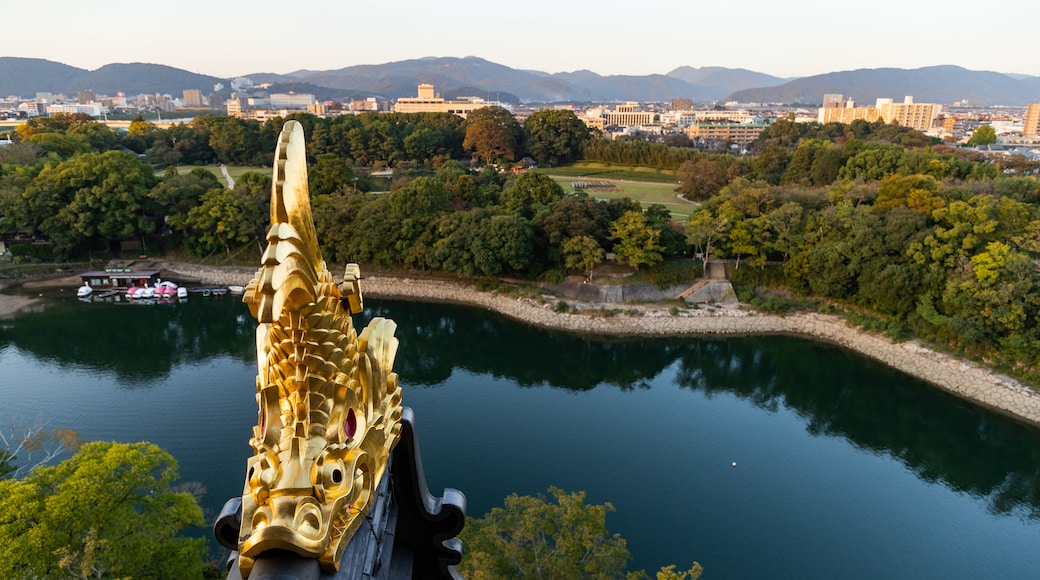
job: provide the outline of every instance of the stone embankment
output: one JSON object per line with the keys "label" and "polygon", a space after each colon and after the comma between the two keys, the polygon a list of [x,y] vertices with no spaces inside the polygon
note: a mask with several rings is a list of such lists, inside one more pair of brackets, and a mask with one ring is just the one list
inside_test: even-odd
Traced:
{"label": "stone embankment", "polygon": [[[674,309],[668,306],[577,303],[568,302],[568,312],[557,312],[558,297],[544,296],[540,299],[520,298],[493,292],[485,292],[464,284],[434,280],[366,276],[362,282],[363,296],[458,303],[486,309],[527,323],[571,332],[623,336],[680,336],[788,334],[826,341],[875,359],[891,367],[944,389],[953,394],[1040,427],[1040,393],[1010,378],[994,373],[976,365],[935,352],[912,341],[900,343],[850,327],[841,318],[815,313],[785,316],[765,315],[734,307]],[[202,283],[246,285],[256,268],[209,268],[189,265],[169,264],[170,275],[193,277]],[[616,311],[612,316],[603,316],[603,310]]]}

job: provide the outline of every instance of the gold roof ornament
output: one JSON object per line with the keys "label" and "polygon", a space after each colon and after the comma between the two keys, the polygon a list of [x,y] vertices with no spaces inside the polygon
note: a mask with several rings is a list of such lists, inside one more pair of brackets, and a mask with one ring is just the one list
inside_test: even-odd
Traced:
{"label": "gold roof ornament", "polygon": [[321,256],[310,208],[303,127],[297,121],[287,121],[277,143],[273,172],[270,229],[260,267],[246,288],[243,299],[258,322],[256,334],[258,373],[256,378],[258,418],[250,443],[254,453],[248,462],[241,507],[241,526],[238,537],[239,567],[243,579],[249,576],[255,558],[267,550],[285,550],[318,561],[324,572],[338,571],[343,551],[371,507],[375,491],[401,433],[402,404],[397,375],[392,370],[398,344],[393,321],[376,317],[358,336],[350,314],[362,311],[359,268],[354,263],[347,266],[342,285],[336,283]]}

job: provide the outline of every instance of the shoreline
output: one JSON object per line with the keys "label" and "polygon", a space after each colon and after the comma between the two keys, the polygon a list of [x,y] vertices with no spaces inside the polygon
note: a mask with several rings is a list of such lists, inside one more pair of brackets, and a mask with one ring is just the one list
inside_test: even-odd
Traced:
{"label": "shoreline", "polygon": [[[785,316],[763,314],[737,307],[694,307],[676,310],[672,305],[648,304],[598,304],[565,301],[580,312],[557,313],[554,306],[562,299],[544,294],[541,299],[521,298],[485,291],[463,282],[376,275],[367,275],[361,279],[362,296],[460,304],[489,310],[521,322],[545,328],[582,334],[666,337],[787,335],[830,343],[865,356],[906,374],[913,376],[963,399],[1004,414],[1034,427],[1040,427],[1040,393],[1014,379],[991,371],[973,363],[934,351],[915,341],[897,343],[883,336],[871,334],[850,326],[840,317],[815,313],[802,313]],[[167,263],[164,268],[172,278],[198,279],[202,284],[246,285],[257,269],[249,267],[209,267],[183,263]],[[39,300],[34,296],[4,294],[0,300],[0,318],[16,315]],[[22,288],[78,287],[78,276],[21,283]],[[605,316],[598,312],[600,308],[617,309],[617,314]]]}
{"label": "shoreline", "polygon": [[[803,313],[786,316],[769,315],[736,308],[685,309],[672,314],[669,308],[650,305],[606,305],[623,311],[611,317],[555,312],[553,307],[558,297],[544,303],[528,298],[516,298],[483,291],[467,285],[440,281],[370,276],[362,279],[362,293],[382,298],[413,299],[454,303],[484,308],[529,324],[564,331],[615,336],[646,336],[665,337],[787,335],[830,343],[852,351],[940,388],[961,398],[1004,414],[1035,427],[1040,427],[1040,393],[1011,378],[976,365],[932,350],[915,341],[897,343],[883,336],[870,334],[850,326],[840,317],[815,313]],[[571,304],[596,309],[604,304]]]}

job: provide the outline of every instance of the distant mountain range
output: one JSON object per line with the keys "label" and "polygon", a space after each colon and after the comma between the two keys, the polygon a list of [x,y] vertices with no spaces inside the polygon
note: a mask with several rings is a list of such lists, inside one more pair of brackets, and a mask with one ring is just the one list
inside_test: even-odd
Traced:
{"label": "distant mountain range", "polygon": [[92,90],[97,94],[116,95],[120,90],[128,95],[161,93],[180,96],[185,89],[198,89],[204,94],[212,93],[215,83],[228,84],[225,79],[195,73],[163,65],[135,63],[127,64],[108,64],[94,71],[90,71],[47,60],[12,57],[0,57],[0,96],[34,97],[37,92],[61,93],[73,97],[81,90]]}
{"label": "distant mountain range", "polygon": [[[787,79],[744,69],[681,66],[667,73],[638,76],[613,75],[605,76],[586,70],[555,74],[511,68],[476,57],[431,57],[374,65],[361,65],[326,71],[300,70],[288,74],[258,73],[243,75],[258,83],[272,83],[274,91],[310,92],[324,101],[371,97],[387,99],[416,96],[418,83],[431,83],[443,97],[476,96],[504,102],[563,102],[666,101],[680,97],[699,102],[727,101],[820,104],[824,93],[840,93],[864,105],[881,96],[901,100],[911,94],[917,102],[951,103],[966,100],[975,105],[1021,105],[1040,101],[1040,77],[970,70],[950,65],[907,70],[886,68],[837,72],[797,79]],[[217,82],[229,86],[228,80],[155,64],[109,64],[93,72],[42,59],[0,57],[0,96],[33,97],[38,91],[73,95],[81,89],[114,96],[119,90],[128,95],[162,93],[180,96],[185,89],[197,89],[209,95]]]}
{"label": "distant mountain range", "polygon": [[743,102],[774,102],[819,104],[824,93],[839,93],[859,104],[872,105],[877,97],[890,97],[898,101],[911,94],[916,102],[949,104],[965,100],[974,105],[1021,105],[1040,102],[1040,78],[983,71],[972,71],[956,66],[935,66],[909,70],[889,68],[867,69],[831,73],[793,80],[776,86],[744,89],[735,92],[727,99]]}

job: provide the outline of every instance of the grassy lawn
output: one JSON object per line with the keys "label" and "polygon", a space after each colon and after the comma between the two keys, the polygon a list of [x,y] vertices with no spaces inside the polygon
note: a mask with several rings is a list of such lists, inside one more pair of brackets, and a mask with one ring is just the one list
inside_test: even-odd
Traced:
{"label": "grassy lawn", "polygon": [[[674,219],[685,220],[698,205],[678,198],[675,192],[676,182],[674,172],[644,168],[588,163],[564,167],[536,170],[548,175],[560,184],[567,193],[574,193],[573,183],[579,181],[608,182],[614,186],[615,190],[585,189],[589,196],[599,199],[611,199],[627,197],[640,202],[644,209],[652,204],[663,204],[671,213]],[[228,172],[234,180],[248,172],[259,172],[270,173],[271,167],[228,166]],[[219,164],[201,166],[185,165],[177,166],[178,173],[185,174],[198,167],[208,170],[224,183]],[[389,179],[374,178],[371,185],[377,190],[388,190]]]}
{"label": "grassy lawn", "polygon": [[[214,174],[221,183],[226,183],[221,172],[219,164],[210,164],[201,166],[191,165],[180,165],[176,167],[178,174],[185,174],[195,169],[200,167]],[[272,171],[271,167],[230,166],[229,166],[227,166],[228,172],[231,177],[236,180],[244,174],[248,172],[259,172],[268,174]],[[159,172],[160,175],[164,172]]]}
{"label": "grassy lawn", "polygon": [[583,162],[571,165],[552,168],[537,169],[536,171],[553,175],[597,179],[629,180],[670,184],[674,187],[677,182],[675,171],[662,170],[651,168],[588,162]]}
{"label": "grassy lawn", "polygon": [[654,174],[635,171],[622,172],[629,177],[616,177],[617,173],[613,173],[614,177],[607,177],[608,174],[574,173],[570,171],[560,175],[555,168],[550,170],[542,170],[558,183],[568,193],[576,192],[575,184],[582,182],[604,182],[612,185],[614,189],[600,188],[583,188],[590,197],[606,200],[627,197],[640,202],[644,209],[653,204],[661,204],[671,212],[673,219],[684,220],[697,208],[698,204],[679,199],[675,191],[675,181],[667,182],[640,180],[644,174]]}

